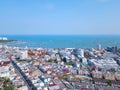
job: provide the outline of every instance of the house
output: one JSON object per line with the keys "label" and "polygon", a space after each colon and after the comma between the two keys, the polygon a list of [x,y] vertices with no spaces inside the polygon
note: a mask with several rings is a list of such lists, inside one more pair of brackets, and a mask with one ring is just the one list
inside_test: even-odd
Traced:
{"label": "house", "polygon": [[48,89],[51,90],[58,90],[60,88],[59,85],[55,84],[52,84],[48,86]]}
{"label": "house", "polygon": [[15,87],[16,86],[24,85],[24,81],[22,80],[13,80],[12,83]]}
{"label": "house", "polygon": [[36,70],[32,72],[32,76],[34,77],[38,77],[41,76],[41,72],[38,70]]}
{"label": "house", "polygon": [[2,88],[3,84],[3,82],[0,82],[0,88]]}
{"label": "house", "polygon": [[37,66],[41,64],[43,64],[43,62],[39,61],[34,61],[32,64],[35,66]]}
{"label": "house", "polygon": [[0,67],[0,77],[9,77],[10,75],[9,71],[9,67],[5,66],[7,67]]}
{"label": "house", "polygon": [[99,71],[92,71],[92,77],[95,78],[102,78],[103,77],[103,73]]}
{"label": "house", "polygon": [[115,74],[112,72],[105,72],[104,75],[103,75],[106,80],[115,80]]}
{"label": "house", "polygon": [[18,90],[28,90],[28,87],[27,86],[23,86],[17,89]]}
{"label": "house", "polygon": [[4,65],[8,65],[6,64],[0,64],[2,65],[0,68],[0,77],[9,77],[10,76],[9,67],[10,66],[3,66]]}
{"label": "house", "polygon": [[120,80],[120,71],[119,71],[115,73],[115,76],[116,80]]}

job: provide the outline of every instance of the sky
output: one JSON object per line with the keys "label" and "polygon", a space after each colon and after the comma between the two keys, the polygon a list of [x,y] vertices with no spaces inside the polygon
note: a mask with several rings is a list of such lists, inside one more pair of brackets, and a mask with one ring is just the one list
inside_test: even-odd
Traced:
{"label": "sky", "polygon": [[0,0],[0,34],[16,35],[21,34],[43,34],[56,35],[61,34],[59,35],[87,34],[113,34],[120,34],[120,0]]}

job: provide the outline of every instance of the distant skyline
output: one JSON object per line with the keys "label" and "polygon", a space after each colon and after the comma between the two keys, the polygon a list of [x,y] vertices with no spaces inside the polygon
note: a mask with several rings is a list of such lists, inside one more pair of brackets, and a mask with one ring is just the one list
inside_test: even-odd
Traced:
{"label": "distant skyline", "polygon": [[71,35],[78,34],[76,35],[87,34],[93,34],[97,35],[98,34],[120,34],[120,0],[0,0],[0,34],[6,35],[6,34],[10,35],[10,34],[14,35],[14,34],[18,35],[25,34],[36,34],[45,35],[43,34],[52,35]]}

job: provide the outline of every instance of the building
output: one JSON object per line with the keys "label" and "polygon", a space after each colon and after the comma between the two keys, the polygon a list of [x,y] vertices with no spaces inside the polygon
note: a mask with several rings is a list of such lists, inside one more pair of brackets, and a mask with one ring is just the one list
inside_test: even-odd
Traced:
{"label": "building", "polygon": [[80,56],[83,57],[84,57],[84,49],[80,49]]}
{"label": "building", "polygon": [[6,37],[0,37],[0,40],[8,40],[8,38]]}
{"label": "building", "polygon": [[0,77],[9,77],[10,75],[9,71],[9,67],[7,66],[4,66],[0,67]]}
{"label": "building", "polygon": [[98,44],[97,49],[100,50],[102,49],[101,44]]}
{"label": "building", "polygon": [[36,71],[33,71],[31,76],[36,77],[37,77],[41,76],[41,72],[38,70],[34,70]]}
{"label": "building", "polygon": [[0,40],[2,40],[2,37],[0,37]]}
{"label": "building", "polygon": [[9,77],[10,75],[9,69],[10,61],[0,61],[0,77]]}
{"label": "building", "polygon": [[116,53],[118,50],[117,46],[113,47],[107,47],[107,49],[105,49],[109,52],[111,52]]}
{"label": "building", "polygon": [[73,51],[75,55],[76,55],[80,58],[83,58],[84,56],[84,49],[74,49],[74,51]]}
{"label": "building", "polygon": [[21,51],[20,59],[27,59],[28,57],[28,51],[26,49],[25,51]]}
{"label": "building", "polygon": [[4,83],[2,82],[0,82],[0,87],[1,89]]}
{"label": "building", "polygon": [[112,59],[91,59],[89,60],[89,64],[90,66],[94,66],[98,68],[102,69],[102,71],[110,70],[111,69],[115,69],[116,72],[119,68],[119,66],[114,59],[110,58]]}
{"label": "building", "polygon": [[88,63],[86,58],[82,58],[82,63],[86,65],[88,64]]}
{"label": "building", "polygon": [[115,76],[116,80],[120,80],[120,71],[119,71],[115,73]]}
{"label": "building", "polygon": [[23,80],[22,80],[16,79],[18,80],[13,80],[12,83],[14,86],[21,86],[22,85],[23,86],[25,84]]}
{"label": "building", "polygon": [[102,78],[103,77],[103,73],[99,71],[92,71],[92,77],[95,78]]}
{"label": "building", "polygon": [[105,72],[104,75],[103,75],[106,80],[115,80],[115,74],[112,72]]}
{"label": "building", "polygon": [[27,86],[23,86],[19,88],[17,89],[19,90],[28,90],[28,87]]}
{"label": "building", "polygon": [[4,40],[8,40],[7,37],[3,37],[2,39]]}
{"label": "building", "polygon": [[48,89],[51,90],[58,90],[60,88],[59,85],[55,84],[52,84],[48,86]]}

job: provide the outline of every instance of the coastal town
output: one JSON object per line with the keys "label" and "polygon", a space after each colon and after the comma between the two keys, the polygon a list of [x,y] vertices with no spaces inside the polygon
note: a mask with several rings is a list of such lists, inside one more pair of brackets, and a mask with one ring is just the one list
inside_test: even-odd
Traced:
{"label": "coastal town", "polygon": [[18,40],[10,40],[6,37],[0,37],[0,44],[12,42],[14,42]]}
{"label": "coastal town", "polygon": [[120,0],[0,0],[0,90],[120,90]]}
{"label": "coastal town", "polygon": [[70,48],[30,48],[26,47],[24,48],[16,47],[12,47],[4,45],[0,45],[0,86],[1,90],[114,90],[120,90],[120,62],[119,49],[116,47],[107,47],[106,49],[102,48],[100,44],[99,44],[96,49],[92,48],[90,49]]}
{"label": "coastal town", "polygon": [[0,37],[0,40],[4,40],[2,41],[7,40],[9,39],[6,37]]}

